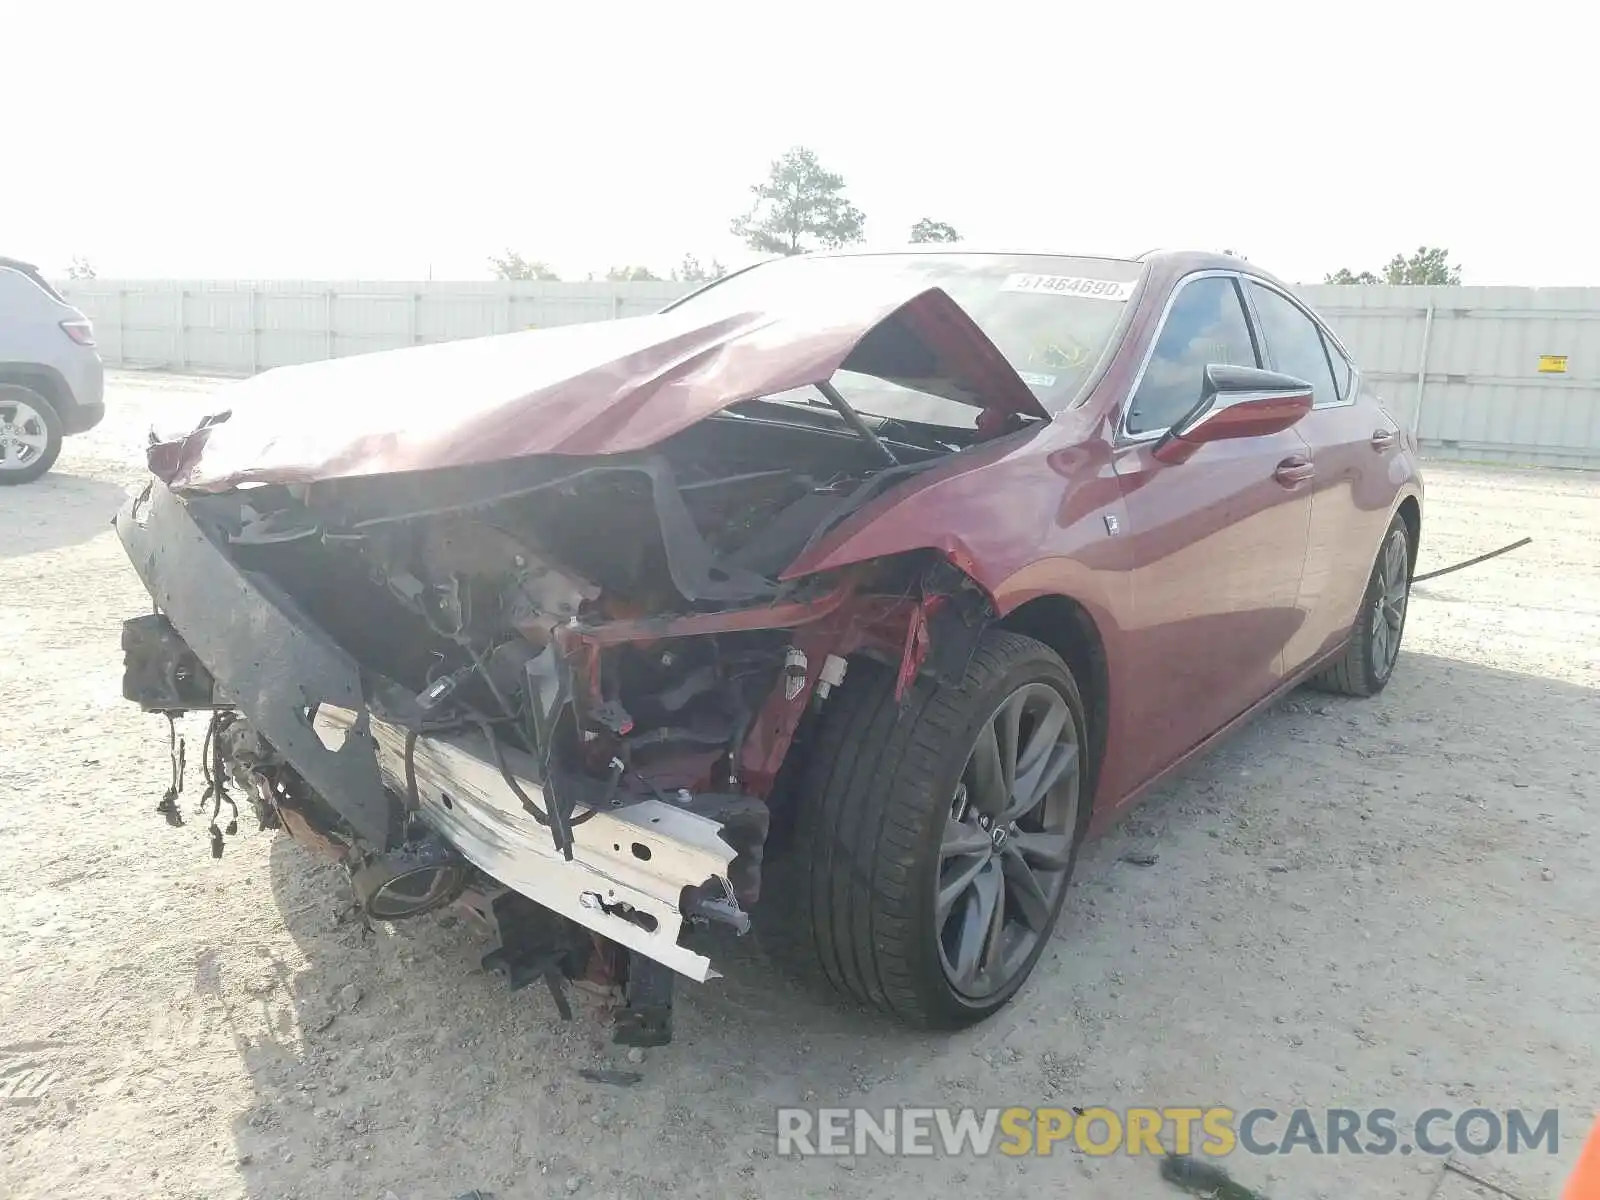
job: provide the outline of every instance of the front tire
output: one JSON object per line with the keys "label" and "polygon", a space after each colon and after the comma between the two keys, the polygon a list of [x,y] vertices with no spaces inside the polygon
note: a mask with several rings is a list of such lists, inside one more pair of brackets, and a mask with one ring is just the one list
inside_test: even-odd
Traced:
{"label": "front tire", "polygon": [[1412,564],[1409,528],[1398,514],[1390,524],[1372,570],[1358,615],[1343,656],[1311,680],[1313,686],[1335,693],[1358,697],[1376,696],[1387,685],[1397,661],[1408,606]]}
{"label": "front tire", "polygon": [[60,452],[64,435],[59,417],[54,408],[45,398],[27,387],[11,384],[0,384],[0,485],[20,485],[38,479],[52,467]]}
{"label": "front tire", "polygon": [[1062,906],[1090,811],[1090,777],[1083,701],[1069,669],[1047,646],[1016,633],[985,633],[958,685],[919,678],[901,706],[894,697],[894,673],[872,662],[852,661],[849,678],[826,708],[796,796],[799,807],[791,852],[772,867],[758,915],[768,947],[789,965],[820,974],[837,990],[916,1027],[956,1029],[998,1012],[1020,990],[1043,953]]}

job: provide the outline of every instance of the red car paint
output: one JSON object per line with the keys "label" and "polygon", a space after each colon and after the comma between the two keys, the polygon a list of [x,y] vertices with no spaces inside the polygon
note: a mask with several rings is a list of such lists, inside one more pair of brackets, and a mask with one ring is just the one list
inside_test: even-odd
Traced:
{"label": "red car paint", "polygon": [[[1188,461],[1202,445],[1224,440],[1270,436],[1303,419],[1313,408],[1313,392],[1308,391],[1292,397],[1276,395],[1235,405],[1225,410],[1214,419],[1192,432],[1176,433],[1169,439],[1165,439],[1152,450],[1152,458],[1171,466]],[[1294,470],[1304,478],[1311,478],[1309,464],[1297,464]]]}
{"label": "red car paint", "polygon": [[[1022,620],[1033,605],[1069,603],[1090,621],[1104,669],[1094,827],[1102,827],[1145,789],[1341,651],[1384,533],[1395,512],[1423,495],[1413,447],[1364,384],[1341,406],[1314,409],[1283,431],[1198,443],[1184,456],[1120,435],[1126,406],[1176,287],[1202,270],[1274,282],[1248,263],[1214,254],[1149,255],[1114,341],[1072,405],[1019,432],[971,447],[886,490],[807,549],[782,575],[790,581],[913,550],[936,550],[983,590],[1002,619]],[[695,324],[692,312],[497,339],[498,346],[434,347],[280,373],[247,404],[247,383],[228,422],[151,451],[177,487],[219,491],[246,480],[299,481],[493,461],[535,453],[604,454],[647,447],[737,401],[828,378],[876,326],[902,313],[907,331],[937,351],[947,379],[984,396],[990,410],[1043,416],[1032,394],[950,297],[935,289],[912,294],[832,297],[828,305]],[[928,646],[924,604],[899,600],[883,612],[833,591],[806,606],[794,640],[812,658],[868,645],[900,655],[902,681]],[[758,721],[740,759],[749,786],[763,793],[780,765],[807,694]],[[570,635],[578,642],[663,637],[764,620],[744,610],[691,618],[682,629],[649,617],[620,632],[600,626]],[[471,366],[472,388],[452,387],[452,370]],[[381,389],[354,405],[352,389]],[[272,404],[294,404],[299,425]]]}
{"label": "red car paint", "polygon": [[[1117,437],[1130,392],[1176,286],[1195,271],[1221,271],[1276,282],[1250,264],[1224,256],[1185,252],[1152,255],[1118,343],[1078,401],[1039,430],[968,451],[894,490],[821,539],[784,572],[788,579],[922,547],[939,550],[987,591],[1000,614],[1015,614],[1031,601],[1063,596],[1084,609],[1099,635],[1107,668],[1105,751],[1097,782],[1093,827],[1101,828],[1149,787],[1340,652],[1350,632],[1387,524],[1408,498],[1420,508],[1423,486],[1414,453],[1403,438],[1373,439],[1396,425],[1365,385],[1346,406],[1315,409],[1283,433],[1212,442],[1176,465],[1157,460],[1152,442],[1129,442]],[[1274,476],[1281,463],[1296,456],[1310,460],[1312,474],[1286,486]]]}
{"label": "red car paint", "polygon": [[227,419],[148,449],[149,469],[176,490],[224,491],[244,483],[307,483],[359,476],[474,465],[533,455],[604,455],[644,449],[735,403],[827,380],[842,368],[892,379],[893,365],[874,362],[862,339],[885,326],[931,355],[935,377],[915,381],[924,390],[946,387],[954,398],[982,394],[988,411],[1045,417],[1038,400],[988,338],[944,291],[901,281],[855,289],[848,295],[778,297],[762,310],[703,319],[693,310],[425,346],[275,370],[229,386],[217,396],[230,410]]}

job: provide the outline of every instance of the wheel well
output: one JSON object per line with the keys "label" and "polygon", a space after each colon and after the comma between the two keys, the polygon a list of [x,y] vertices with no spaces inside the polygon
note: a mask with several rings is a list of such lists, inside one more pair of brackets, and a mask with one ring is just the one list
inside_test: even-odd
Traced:
{"label": "wheel well", "polygon": [[1407,496],[1401,503],[1398,509],[1398,514],[1406,524],[1410,553],[1410,565],[1414,569],[1420,546],[1420,505],[1414,496]]}
{"label": "wheel well", "polygon": [[0,384],[12,384],[29,388],[44,398],[55,408],[58,415],[65,417],[71,406],[64,381],[54,372],[46,368],[7,364],[0,366]]}
{"label": "wheel well", "polygon": [[1109,675],[1103,641],[1093,619],[1083,606],[1069,597],[1053,595],[1036,598],[1016,608],[1000,622],[1001,627],[1032,638],[1047,645],[1061,657],[1073,674],[1084,700],[1091,757],[1091,785],[1097,785],[1104,754],[1109,721]]}

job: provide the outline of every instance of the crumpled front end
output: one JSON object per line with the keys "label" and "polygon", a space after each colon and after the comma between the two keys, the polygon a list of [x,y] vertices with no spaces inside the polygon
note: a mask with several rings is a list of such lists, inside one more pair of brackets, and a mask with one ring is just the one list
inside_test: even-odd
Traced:
{"label": "crumpled front end", "polygon": [[[222,800],[241,789],[259,818],[344,861],[365,916],[395,920],[464,897],[536,947],[508,965],[516,978],[630,980],[658,999],[663,987],[651,963],[700,981],[714,974],[695,931],[716,922],[743,932],[760,897],[763,859],[783,838],[786,768],[802,754],[808,727],[861,653],[894,665],[903,690],[926,665],[931,647],[958,661],[985,621],[986,597],[938,556],[913,553],[785,582],[780,576],[802,551],[904,479],[935,466],[950,450],[901,443],[892,468],[869,440],[750,412],[713,416],[644,453],[587,458],[548,456],[465,468],[181,494],[156,481],[117,517],[118,534],[162,614],[128,623],[126,693],[152,711],[211,713],[204,761],[216,853]],[[659,1034],[659,1002],[643,1025]],[[634,964],[617,970],[618,947]]]}

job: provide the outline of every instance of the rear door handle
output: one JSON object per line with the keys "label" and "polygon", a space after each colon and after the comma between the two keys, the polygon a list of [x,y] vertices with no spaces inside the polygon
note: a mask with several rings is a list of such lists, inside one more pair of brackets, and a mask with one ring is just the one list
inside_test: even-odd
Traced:
{"label": "rear door handle", "polygon": [[1378,429],[1372,435],[1369,443],[1375,452],[1386,452],[1394,446],[1396,439],[1396,433],[1390,430]]}
{"label": "rear door handle", "polygon": [[1279,463],[1274,473],[1274,479],[1282,486],[1292,488],[1312,478],[1314,474],[1314,465],[1305,456],[1293,455]]}

